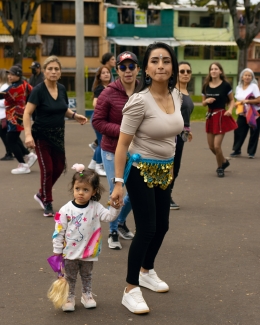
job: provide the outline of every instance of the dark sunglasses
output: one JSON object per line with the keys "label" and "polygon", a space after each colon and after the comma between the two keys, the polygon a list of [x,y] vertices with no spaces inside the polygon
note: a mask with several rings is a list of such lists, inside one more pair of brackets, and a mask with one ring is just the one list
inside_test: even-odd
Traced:
{"label": "dark sunglasses", "polygon": [[128,65],[129,66],[122,64],[117,67],[123,72],[125,72],[127,69],[128,67],[130,71],[131,71],[135,70],[136,66],[135,64],[131,63]]}
{"label": "dark sunglasses", "polygon": [[185,74],[185,71],[187,74],[191,74],[193,72],[191,70],[187,70],[181,69],[183,70],[179,70],[180,75],[181,74]]}

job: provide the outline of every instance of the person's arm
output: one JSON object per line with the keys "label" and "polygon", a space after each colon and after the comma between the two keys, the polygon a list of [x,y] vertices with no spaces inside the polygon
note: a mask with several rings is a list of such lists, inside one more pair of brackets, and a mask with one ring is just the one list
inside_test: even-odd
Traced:
{"label": "person's arm", "polygon": [[24,111],[23,117],[23,121],[25,136],[25,144],[27,148],[35,148],[35,144],[34,140],[32,136],[31,129],[31,117],[36,108],[36,105],[32,103],[28,102]]}
{"label": "person's arm", "polygon": [[253,105],[258,104],[260,104],[260,95],[259,97],[252,99],[246,99],[239,102],[242,104],[255,104]]}
{"label": "person's arm", "polygon": [[233,97],[233,92],[232,92],[228,94],[229,101],[228,110],[223,114],[226,116],[232,116],[232,112],[235,105],[234,96]]}
{"label": "person's arm", "polygon": [[[115,166],[115,178],[123,178],[124,174],[124,171],[126,163],[127,152],[130,144],[133,138],[133,135],[130,135],[120,132],[120,134],[115,154],[115,160],[114,158]],[[113,202],[118,202],[121,207],[123,204],[123,193],[124,195],[123,187],[123,183],[119,182],[116,182],[114,188],[114,189],[111,195],[111,199],[110,201],[112,206],[113,206]]]}
{"label": "person's arm", "polygon": [[206,96],[204,95],[202,95],[202,104],[203,106],[207,106],[209,104],[213,103],[216,99],[212,97],[206,98]]}
{"label": "person's arm", "polygon": [[85,116],[78,114],[74,112],[70,109],[68,108],[65,114],[65,116],[71,119],[75,119],[76,121],[82,125],[86,124],[88,120]]}

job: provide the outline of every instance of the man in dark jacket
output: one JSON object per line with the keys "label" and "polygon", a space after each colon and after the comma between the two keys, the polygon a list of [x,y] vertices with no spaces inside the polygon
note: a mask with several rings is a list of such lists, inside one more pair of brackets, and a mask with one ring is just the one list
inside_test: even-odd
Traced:
{"label": "man in dark jacket", "polygon": [[32,75],[29,80],[29,84],[34,87],[38,84],[44,81],[44,75],[41,71],[41,67],[40,63],[35,61],[36,62],[32,62],[30,69],[32,69]]}

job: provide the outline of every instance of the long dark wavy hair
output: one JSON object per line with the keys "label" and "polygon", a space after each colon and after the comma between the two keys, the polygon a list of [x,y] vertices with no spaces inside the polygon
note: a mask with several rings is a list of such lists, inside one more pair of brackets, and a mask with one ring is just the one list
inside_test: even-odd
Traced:
{"label": "long dark wavy hair", "polygon": [[151,86],[145,83],[146,73],[145,71],[147,67],[150,56],[152,51],[159,48],[162,48],[168,51],[170,55],[172,63],[172,71],[173,75],[172,78],[173,78],[172,82],[168,87],[170,92],[174,89],[177,82],[178,72],[178,64],[176,56],[174,51],[172,47],[171,47],[165,43],[161,42],[156,42],[154,43],[149,45],[146,50],[143,60],[142,65],[142,69],[140,81],[138,85],[135,90],[135,93],[137,93]]}

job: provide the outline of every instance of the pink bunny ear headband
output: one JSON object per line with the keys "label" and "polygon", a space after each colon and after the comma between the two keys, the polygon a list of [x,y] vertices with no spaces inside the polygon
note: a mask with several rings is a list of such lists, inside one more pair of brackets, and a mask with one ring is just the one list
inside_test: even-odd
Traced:
{"label": "pink bunny ear headband", "polygon": [[75,172],[77,172],[81,175],[79,176],[83,176],[83,171],[85,170],[85,166],[83,164],[79,164],[77,163],[73,165],[72,168],[73,169],[77,171]]}

